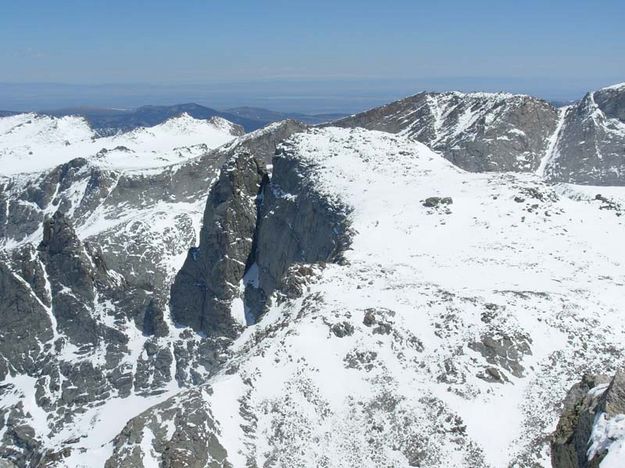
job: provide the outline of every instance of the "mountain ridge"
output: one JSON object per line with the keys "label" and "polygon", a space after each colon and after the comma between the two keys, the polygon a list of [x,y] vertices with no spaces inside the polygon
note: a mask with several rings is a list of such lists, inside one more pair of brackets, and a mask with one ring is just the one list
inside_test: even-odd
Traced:
{"label": "mountain ridge", "polygon": [[[111,148],[125,164],[105,164],[107,155],[73,158],[36,172],[0,176],[0,461],[21,467],[268,466],[470,466],[475,468],[548,466],[550,446],[555,468],[579,468],[565,463],[569,454],[583,452],[567,435],[589,433],[585,421],[598,417],[592,431],[597,453],[609,460],[617,456],[620,442],[606,443],[606,433],[620,425],[620,406],[597,406],[587,378],[561,403],[570,387],[586,374],[616,374],[625,357],[622,292],[624,256],[620,245],[625,229],[625,186],[598,186],[614,165],[611,159],[564,158],[566,145],[592,134],[599,150],[611,146],[622,110],[621,87],[593,92],[569,111],[529,97],[492,93],[417,95],[369,112],[362,123],[390,130],[362,129],[352,117],[341,126],[310,126],[288,119],[249,133],[219,118],[204,122],[185,116],[99,140],[136,139],[138,147]],[[22,119],[20,141],[66,148],[79,123],[89,141],[92,129],[80,118],[4,117],[0,124]],[[188,144],[189,130],[199,123],[199,138],[209,141],[204,125],[226,129],[228,139],[171,161],[167,148]],[[581,185],[553,176],[554,160],[578,176],[600,174]],[[130,168],[131,151],[143,151],[160,164]],[[149,147],[141,136],[168,137],[168,146]],[[51,123],[51,133],[29,127],[29,118]],[[617,399],[622,375],[605,398]],[[564,419],[553,439],[551,434],[560,416]],[[430,139],[435,149],[417,139]]]}

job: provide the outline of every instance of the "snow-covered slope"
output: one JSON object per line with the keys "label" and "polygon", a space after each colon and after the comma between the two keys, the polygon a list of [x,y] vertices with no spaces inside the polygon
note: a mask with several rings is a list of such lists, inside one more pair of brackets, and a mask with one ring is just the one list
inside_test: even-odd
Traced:
{"label": "snow-covered slope", "polygon": [[83,118],[69,116],[59,118],[33,114],[20,114],[0,119],[0,175],[43,171],[77,158],[85,158],[106,168],[124,169],[158,167],[180,162],[200,155],[208,150],[222,145],[242,134],[241,128],[223,119],[217,117],[207,120],[194,119],[186,113],[153,127],[136,129],[130,132],[99,138]]}
{"label": "snow-covered slope", "polygon": [[[380,132],[327,128],[293,136],[274,159],[273,200],[260,223],[261,231],[285,211],[281,203],[304,207],[310,190],[348,216],[353,239],[340,264],[294,265],[288,277],[299,284],[300,296],[282,286],[259,323],[248,328],[232,345],[233,356],[210,384],[176,396],[133,419],[101,455],[114,448],[110,465],[140,466],[141,459],[159,463],[230,463],[234,466],[372,466],[491,467],[548,465],[547,435],[555,428],[561,397],[582,372],[614,370],[625,355],[625,325],[622,320],[625,253],[619,246],[625,230],[622,214],[625,192],[616,188],[598,198],[570,185],[550,187],[533,174],[467,174],[419,143]],[[289,254],[281,242],[255,255],[285,259]],[[297,213],[281,225],[298,226]]]}
{"label": "snow-covered slope", "polygon": [[58,452],[77,436],[88,447],[97,447],[103,437],[110,439],[122,428],[127,418],[166,398],[173,391],[204,381],[226,356],[227,339],[209,340],[173,323],[168,310],[169,287],[190,246],[196,241],[209,191],[223,163],[239,153],[252,154],[261,161],[270,161],[277,142],[304,128],[293,122],[283,122],[263,131],[252,133],[182,163],[148,170],[112,170],[90,160],[77,159],[40,173],[20,174],[0,179],[0,383],[0,462],[7,458],[24,467],[63,458]]}

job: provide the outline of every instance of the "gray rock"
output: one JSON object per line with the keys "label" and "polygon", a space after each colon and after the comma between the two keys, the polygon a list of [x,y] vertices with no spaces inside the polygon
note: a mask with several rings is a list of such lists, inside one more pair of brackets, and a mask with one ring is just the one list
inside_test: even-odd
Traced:
{"label": "gray rock", "polygon": [[566,110],[553,152],[545,169],[545,176],[552,181],[596,185],[625,185],[625,85],[607,88],[588,93],[582,100]]}
{"label": "gray rock", "polygon": [[502,369],[519,378],[524,376],[524,368],[522,364],[523,357],[527,355],[531,355],[531,338],[523,335],[512,335],[500,333],[483,335],[481,341],[469,343],[469,348],[480,353],[488,363],[496,367],[489,366],[481,373],[477,376],[487,381],[506,382],[508,379]]}
{"label": "gray rock", "polygon": [[4,379],[9,371],[8,362],[13,372],[29,373],[35,370],[44,354],[42,346],[53,338],[52,323],[48,312],[34,292],[32,288],[17,275],[4,263],[0,261],[0,354],[4,359],[0,360],[0,379]]}
{"label": "gray rock", "polygon": [[333,324],[330,328],[333,334],[339,338],[343,338],[344,337],[353,335],[354,331],[354,328],[352,324],[346,321]]}
{"label": "gray rock", "polygon": [[[122,466],[130,468],[143,468],[145,456],[141,443],[145,431],[149,430],[154,436],[151,446],[152,453],[156,455],[160,466],[167,467],[226,468],[232,466],[227,460],[227,452],[220,443],[217,436],[219,432],[213,417],[203,399],[202,392],[210,392],[210,388],[197,388],[156,406],[128,422],[123,430],[113,441],[114,447],[113,455],[106,461],[105,468],[112,468]],[[167,430],[160,422],[171,421],[175,428],[173,434],[168,435]]]}
{"label": "gray rock", "polygon": [[440,206],[453,204],[453,199],[450,197],[428,197],[422,202],[423,206],[432,208],[436,208]]}
{"label": "gray rock", "polygon": [[445,93],[423,93],[334,122],[330,125],[344,127],[358,127],[407,135],[427,145],[461,168],[473,172],[496,171],[536,171],[549,146],[549,138],[556,129],[559,114],[554,107],[543,100],[521,95],[449,92]]}
{"label": "gray rock", "polygon": [[[551,459],[553,468],[598,468],[607,452],[601,450],[590,459],[588,452],[590,438],[596,418],[600,414],[604,413],[607,418],[620,414],[625,414],[625,372],[619,370],[612,379],[602,375],[585,375],[580,382],[574,385],[569,391],[564,401],[564,408],[556,429],[551,438]],[[598,387],[602,385],[605,389]]]}
{"label": "gray rock", "polygon": [[244,274],[246,265],[251,254],[257,219],[256,199],[262,185],[268,178],[264,165],[248,153],[240,153],[224,166],[217,182],[210,191],[205,211],[199,246],[190,249],[183,267],[177,275],[171,289],[170,308],[175,321],[211,336],[235,337],[241,327],[231,315],[231,301],[238,293],[238,286]]}
{"label": "gray rock", "polygon": [[49,276],[52,296],[52,303],[58,326],[72,341],[79,345],[94,344],[98,342],[99,334],[97,329],[98,325],[91,313],[95,298],[95,286],[96,276],[104,277],[106,272],[96,270],[85,249],[67,219],[61,212],[57,211],[52,218],[45,220],[43,228],[43,239],[38,248]]}
{"label": "gray rock", "polygon": [[[262,313],[267,300],[283,283],[287,270],[293,265],[338,260],[340,252],[346,248],[348,241],[345,231],[345,209],[333,206],[310,187],[301,185],[301,177],[306,169],[282,146],[273,159],[273,172],[271,183],[262,163],[249,152],[239,152],[222,168],[220,177],[210,192],[206,207],[199,246],[190,249],[183,267],[177,275],[172,287],[170,305],[173,318],[179,323],[211,336],[235,337],[241,329],[231,315],[231,301],[239,294],[238,286],[243,279],[246,283],[245,298],[247,320],[254,323]],[[283,196],[290,191],[298,195],[293,199]],[[258,276],[250,281],[248,273]]]}
{"label": "gray rock", "polygon": [[249,264],[257,268],[257,278],[247,284],[247,288],[259,289],[261,293],[256,293],[257,302],[247,304],[252,323],[257,321],[264,311],[266,301],[275,292],[283,289],[292,293],[294,284],[292,279],[288,279],[286,274],[293,265],[332,262],[341,262],[343,252],[349,247],[351,240],[347,218],[349,211],[347,207],[335,204],[316,191],[315,187],[306,182],[306,174],[309,168],[304,166],[293,150],[294,146],[288,139],[278,150],[273,160],[273,173],[270,184],[265,185],[262,194],[262,201],[254,248]]}

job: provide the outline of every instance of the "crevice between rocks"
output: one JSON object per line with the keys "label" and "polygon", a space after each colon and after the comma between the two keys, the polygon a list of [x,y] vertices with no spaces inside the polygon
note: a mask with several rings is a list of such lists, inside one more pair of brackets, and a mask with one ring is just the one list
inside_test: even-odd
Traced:
{"label": "crevice between rocks", "polygon": [[[279,290],[290,267],[298,263],[337,262],[350,243],[347,215],[349,210],[330,201],[315,190],[314,177],[296,155],[282,149],[273,158],[273,174],[270,178],[264,164],[249,153],[241,153],[226,163],[217,182],[212,188],[206,206],[199,246],[190,249],[187,258],[172,287],[170,301],[173,319],[180,324],[212,337],[223,336],[234,339],[241,331],[244,325],[233,316],[232,304],[237,298],[242,300],[245,325],[254,325],[268,308],[272,294]],[[241,285],[243,289],[236,289],[233,285]],[[252,198],[255,206],[249,206]]]}

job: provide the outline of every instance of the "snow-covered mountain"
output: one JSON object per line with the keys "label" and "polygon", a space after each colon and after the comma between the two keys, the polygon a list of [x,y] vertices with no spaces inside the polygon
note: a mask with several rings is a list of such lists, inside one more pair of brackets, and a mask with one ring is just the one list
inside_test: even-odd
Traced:
{"label": "snow-covered mountain", "polygon": [[161,400],[170,393],[205,380],[225,359],[228,340],[209,340],[173,324],[168,311],[169,286],[186,253],[197,237],[209,188],[218,175],[220,166],[236,154],[253,152],[261,160],[270,162],[277,142],[304,128],[295,122],[283,122],[240,137],[222,147],[175,165],[138,171],[103,168],[98,161],[76,159],[48,171],[5,177],[0,186],[1,239],[0,262],[0,356],[0,375],[5,382],[0,389],[0,457],[10,459],[22,466],[44,465],[64,456],[53,452],[69,445],[74,437],[100,436],[108,432],[111,438],[124,426],[119,411],[131,415]]}
{"label": "snow-covered mountain", "polygon": [[[511,95],[443,93],[418,95],[318,129],[287,120],[247,134],[223,120],[200,121],[184,116],[154,127],[103,137],[95,137],[82,119],[12,116],[17,125],[0,118],[3,175],[0,179],[0,467],[301,466],[544,467],[609,466],[622,450],[625,393],[619,368],[625,355],[624,288],[625,189],[619,179],[596,178],[576,181],[615,186],[577,185],[561,181],[575,120],[570,113],[533,98]],[[613,120],[621,118],[620,87],[591,93],[602,113]],[[588,163],[617,165],[618,145],[612,157]],[[598,149],[613,144],[596,133]],[[586,169],[567,163],[571,174]],[[582,446],[590,440],[593,450],[586,455]]]}
{"label": "snow-covered mountain", "polygon": [[83,118],[70,116],[60,118],[33,114],[19,114],[0,119],[0,175],[37,172],[57,166],[77,158],[84,158],[103,167],[115,169],[137,169],[164,166],[190,159],[226,143],[243,134],[242,128],[218,117],[207,120],[194,119],[186,113],[153,127],[142,127],[128,132],[100,138]]}
{"label": "snow-covered mountain", "polygon": [[583,184],[610,185],[625,185],[625,83],[588,93],[580,102],[565,109],[559,124],[552,152],[545,164],[545,175],[552,180]]}
{"label": "snow-covered mountain", "polygon": [[537,172],[552,181],[594,185],[625,185],[625,83],[589,93],[578,103],[559,109],[544,101],[529,96],[500,93],[423,93],[337,121],[331,125],[346,127],[359,127],[390,132],[408,136],[427,145],[461,168],[474,172],[497,171]]}
{"label": "snow-covered mountain", "polygon": [[[230,361],[208,384],[177,395],[130,421],[115,440],[110,466],[140,466],[141,459],[192,466],[229,463],[235,466],[509,466],[547,465],[546,439],[557,421],[560,398],[583,371],[614,370],[623,359],[625,331],[621,317],[625,258],[616,233],[624,233],[625,221],[589,191],[575,186],[548,186],[533,174],[472,174],[461,171],[421,144],[376,131],[328,129],[299,134],[283,144],[274,161],[272,182],[265,189],[255,252],[256,288],[271,294],[271,274],[277,270],[291,272],[256,325],[250,327],[233,343]],[[349,235],[340,252],[304,244],[305,252],[291,248],[306,236],[305,226],[329,226],[323,232]],[[608,195],[623,204],[625,191],[618,189]],[[290,212],[291,230],[283,231],[283,216]],[[311,199],[326,200],[326,204],[310,204]],[[261,239],[280,239],[266,245]]]}
{"label": "snow-covered mountain", "polygon": [[332,125],[348,127],[358,127],[395,133],[413,138],[445,156],[449,160],[463,169],[476,172],[491,171],[535,171],[549,146],[549,137],[557,126],[558,111],[546,102],[529,96],[506,94],[448,92],[444,93],[423,93],[340,120]]}

